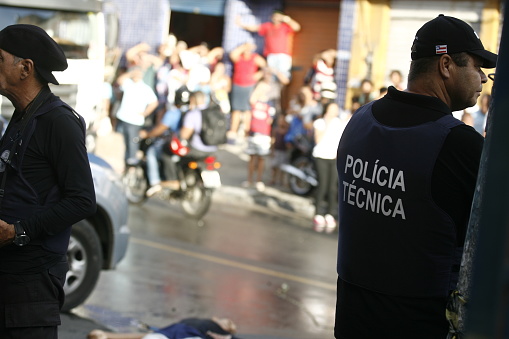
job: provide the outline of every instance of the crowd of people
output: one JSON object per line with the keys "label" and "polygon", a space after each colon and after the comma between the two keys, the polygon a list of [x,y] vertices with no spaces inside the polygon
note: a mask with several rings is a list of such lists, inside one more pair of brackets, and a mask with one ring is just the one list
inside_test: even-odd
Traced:
{"label": "crowd of people", "polygon": [[[152,54],[148,45],[142,42],[125,52],[125,71],[117,77],[115,84],[118,89],[112,117],[117,131],[123,134],[126,147],[125,164],[135,162],[139,144],[132,140],[150,138],[155,140],[146,151],[150,183],[149,196],[155,193],[163,187],[178,188],[172,164],[163,151],[166,136],[171,133],[180,133],[180,138],[189,141],[194,154],[206,154],[217,150],[216,146],[205,145],[199,138],[201,120],[197,112],[214,102],[228,118],[229,128],[227,135],[228,143],[243,145],[249,157],[244,187],[263,191],[267,184],[273,186],[288,186],[288,181],[280,165],[290,162],[296,153],[297,144],[307,143],[317,172],[318,186],[314,191],[315,214],[313,218],[313,228],[319,232],[333,232],[337,224],[337,194],[335,181],[329,181],[337,175],[331,169],[341,132],[351,116],[358,108],[386,95],[389,85],[401,91],[406,85],[401,72],[397,70],[390,71],[385,85],[377,89],[369,78],[362,79],[354,90],[350,109],[346,111],[329,104],[336,101],[337,89],[334,73],[337,50],[326,49],[315,54],[299,92],[287,102],[281,102],[281,93],[291,80],[292,55],[287,42],[300,28],[299,22],[280,11],[274,11],[270,21],[259,25],[247,25],[239,15],[235,21],[238,27],[265,37],[263,53],[258,55],[256,43],[245,41],[227,53],[220,47],[209,48],[205,43],[191,47],[171,34],[158,49],[158,54]],[[474,126],[482,135],[489,101],[486,95],[480,108],[464,112],[462,120]],[[334,140],[321,141],[329,129],[337,131]],[[270,171],[269,182],[263,181],[268,166]],[[231,75],[226,72],[226,63],[231,63]],[[331,149],[325,152],[325,143]]]}
{"label": "crowd of people", "polygon": [[[257,46],[251,41],[243,42],[227,54],[221,47],[210,48],[205,44],[191,47],[171,34],[163,43],[154,55],[146,43],[141,43],[127,50],[124,57],[124,65],[115,81],[110,116],[112,123],[116,130],[124,136],[126,165],[137,163],[139,156],[139,139],[149,138],[153,140],[149,147],[145,149],[150,187],[148,195],[156,194],[162,187],[178,188],[172,165],[164,151],[165,141],[169,133],[178,133],[182,140],[188,139],[192,152],[201,154],[216,151],[217,147],[204,145],[199,136],[200,118],[197,112],[213,103],[219,105],[229,121],[228,142],[245,145],[245,151],[249,156],[246,178],[243,187],[265,190],[264,174],[266,170],[266,158],[270,155],[271,185],[285,185],[285,179],[279,165],[288,163],[295,139],[306,138],[312,146],[315,142],[313,121],[324,116],[324,105],[335,100],[336,92],[333,70],[336,54],[335,50],[329,49],[317,54],[310,72],[298,95],[292,101],[289,109],[283,109],[284,105],[281,101],[281,93],[291,78],[292,55],[289,41],[292,35],[300,30],[300,24],[292,18],[280,11],[274,11],[270,21],[257,25],[245,25],[241,17],[236,17],[236,24],[241,28],[264,37],[263,55],[256,52]],[[336,224],[337,215],[326,214],[329,225]],[[225,62],[232,64],[231,75],[226,72]],[[320,190],[319,202],[324,199]]]}
{"label": "crowd of people", "polygon": [[[229,122],[227,142],[242,145],[249,156],[246,177],[242,187],[263,191],[267,185],[283,187],[288,185],[288,180],[280,165],[289,163],[296,153],[297,143],[306,142],[317,171],[318,185],[313,194],[316,212],[312,222],[314,231],[332,233],[337,226],[337,191],[334,179],[338,176],[331,169],[341,132],[351,115],[357,108],[383,96],[388,86],[375,90],[371,80],[363,79],[353,97],[351,110],[345,111],[334,105],[337,93],[334,71],[337,51],[331,48],[316,53],[298,93],[287,102],[281,102],[281,93],[291,80],[292,56],[288,41],[300,28],[299,22],[280,11],[274,11],[270,21],[259,25],[245,25],[240,15],[235,21],[238,27],[265,37],[263,54],[258,54],[256,45],[251,41],[245,41],[227,53],[220,47],[209,48],[205,43],[192,47],[170,34],[154,54],[146,43],[139,43],[125,52],[124,66],[114,84],[115,91],[110,117],[117,131],[123,134],[126,148],[125,159],[126,164],[136,163],[140,139],[150,138],[153,142],[145,149],[150,187],[148,194],[153,195],[163,188],[177,189],[179,185],[172,162],[164,151],[168,134],[179,133],[182,140],[188,139],[194,154],[202,155],[217,150],[216,146],[204,145],[199,136],[201,121],[197,112],[212,103],[219,105]],[[400,71],[392,71],[389,76],[390,84],[400,89],[404,86]],[[226,63],[231,63],[231,75],[226,72]],[[270,179],[265,183],[264,174],[270,170]]]}

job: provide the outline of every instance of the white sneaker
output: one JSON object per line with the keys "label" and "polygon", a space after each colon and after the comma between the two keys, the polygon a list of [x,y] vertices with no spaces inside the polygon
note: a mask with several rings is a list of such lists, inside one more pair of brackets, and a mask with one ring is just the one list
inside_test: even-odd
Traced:
{"label": "white sneaker", "polygon": [[265,189],[265,184],[263,182],[259,181],[258,183],[257,181],[255,186],[258,191],[263,192]]}
{"label": "white sneaker", "polygon": [[326,226],[326,222],[324,217],[321,215],[315,215],[313,219],[313,229],[317,232],[323,232]]}
{"label": "white sneaker", "polygon": [[326,233],[332,233],[336,227],[337,226],[335,218],[332,215],[328,214],[324,216],[324,218],[326,226],[325,229]]}
{"label": "white sneaker", "polygon": [[157,184],[152,186],[147,190],[146,194],[149,198],[157,193],[162,190],[162,186],[159,184]]}

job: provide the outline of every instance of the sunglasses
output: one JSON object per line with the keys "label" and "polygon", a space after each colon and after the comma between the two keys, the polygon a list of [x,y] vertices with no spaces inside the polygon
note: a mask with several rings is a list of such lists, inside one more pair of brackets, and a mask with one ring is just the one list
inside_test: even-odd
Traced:
{"label": "sunglasses", "polygon": [[493,81],[495,81],[495,73],[491,73],[486,76]]}

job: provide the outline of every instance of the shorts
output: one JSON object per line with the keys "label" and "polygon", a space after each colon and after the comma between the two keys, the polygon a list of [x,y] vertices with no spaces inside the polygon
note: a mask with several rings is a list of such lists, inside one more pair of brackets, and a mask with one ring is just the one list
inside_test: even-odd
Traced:
{"label": "shorts", "polygon": [[283,164],[288,163],[288,152],[285,150],[280,150],[276,149],[273,153],[273,157],[271,163],[271,167],[274,168],[279,167]]}
{"label": "shorts", "polygon": [[251,106],[249,101],[252,93],[254,89],[254,85],[250,86],[240,86],[235,84],[232,86],[231,97],[231,103],[230,101],[232,111],[251,111]]}
{"label": "shorts", "polygon": [[271,143],[271,137],[267,135],[260,134],[256,134],[248,137],[248,143],[247,148],[245,152],[250,155],[256,155],[265,156],[270,153]]}
{"label": "shorts", "polygon": [[283,74],[289,79],[291,78],[292,58],[290,55],[282,53],[275,53],[267,55],[267,63],[268,67],[274,69]]}

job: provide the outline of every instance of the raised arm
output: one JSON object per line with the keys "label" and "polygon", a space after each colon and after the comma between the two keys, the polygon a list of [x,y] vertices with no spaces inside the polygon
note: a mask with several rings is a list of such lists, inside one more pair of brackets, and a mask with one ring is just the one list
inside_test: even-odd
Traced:
{"label": "raised arm", "polygon": [[255,24],[251,25],[245,24],[242,22],[241,16],[237,15],[235,19],[235,23],[240,27],[245,30],[255,33],[256,32],[258,32],[260,25]]}
{"label": "raised arm", "polygon": [[258,81],[263,77],[263,70],[267,65],[266,59],[260,55],[257,54],[255,58],[255,62],[259,69],[255,74],[255,80]]}
{"label": "raised arm", "polygon": [[248,52],[254,52],[256,49],[256,45],[252,43],[244,43],[235,48],[231,51],[229,55],[232,62],[236,62],[240,60],[240,57],[243,53]]}
{"label": "raised arm", "polygon": [[296,21],[294,19],[287,15],[285,15],[283,19],[283,23],[284,22],[290,26],[294,32],[297,32],[301,30],[301,25]]}

